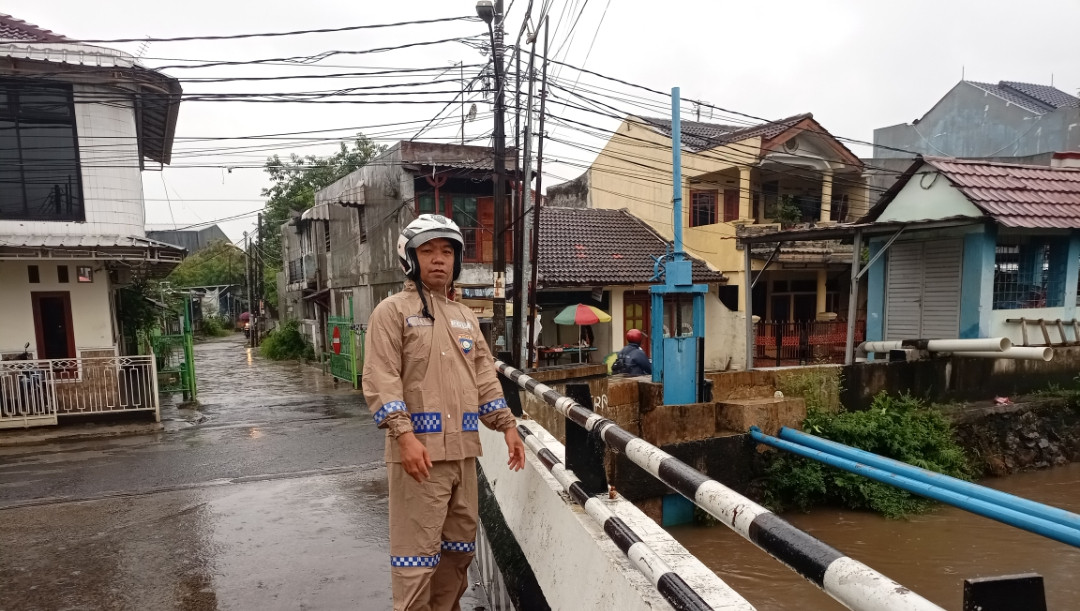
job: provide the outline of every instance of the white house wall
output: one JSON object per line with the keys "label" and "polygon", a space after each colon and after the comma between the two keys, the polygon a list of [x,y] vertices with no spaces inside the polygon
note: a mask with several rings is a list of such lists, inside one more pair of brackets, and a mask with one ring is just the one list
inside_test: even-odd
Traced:
{"label": "white house wall", "polygon": [[[1014,346],[1023,346],[1023,332],[1019,323],[1007,323],[1006,319],[1013,319],[1024,318],[1035,321],[1042,319],[1049,321],[1047,325],[1051,342],[1056,343],[1062,341],[1073,341],[1071,325],[1065,325],[1066,331],[1066,338],[1061,338],[1057,326],[1052,322],[1059,319],[1066,320],[1065,307],[1050,307],[1046,308],[993,310],[991,314],[990,332],[988,337],[1008,337]],[[1027,332],[1030,345],[1042,345],[1046,343],[1039,324],[1027,323]]]}
{"label": "white house wall", "polygon": [[[76,351],[115,348],[111,313],[108,274],[96,265],[93,283],[76,283],[76,265],[86,265],[85,261],[36,260],[31,262],[15,261],[0,261],[0,348],[0,352],[20,352],[26,342],[30,342],[31,352],[36,353],[37,344],[31,296],[31,292],[66,292],[70,294]],[[57,283],[57,265],[68,265],[70,283]],[[29,284],[27,265],[38,265],[41,283]]]}
{"label": "white house wall", "polygon": [[983,213],[945,178],[936,172],[918,172],[912,178],[888,205],[876,222],[932,220],[945,219],[956,217],[982,217]]}
{"label": "white house wall", "polygon": [[[75,84],[74,89],[76,126],[77,130],[86,222],[0,221],[0,234],[31,235],[78,235],[145,236],[145,214],[133,103],[125,100],[123,92],[114,88]],[[108,104],[91,102],[104,96],[111,98]]]}

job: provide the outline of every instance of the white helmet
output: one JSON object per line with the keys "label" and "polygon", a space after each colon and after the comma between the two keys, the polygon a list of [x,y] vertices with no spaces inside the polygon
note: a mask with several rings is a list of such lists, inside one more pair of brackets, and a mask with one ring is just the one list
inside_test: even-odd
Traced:
{"label": "white helmet", "polygon": [[436,214],[422,214],[406,226],[400,234],[397,245],[397,250],[402,269],[407,277],[416,280],[419,274],[419,266],[415,252],[417,247],[433,239],[440,238],[449,239],[455,251],[453,278],[455,282],[461,273],[464,243],[461,231],[455,222],[444,216]]}

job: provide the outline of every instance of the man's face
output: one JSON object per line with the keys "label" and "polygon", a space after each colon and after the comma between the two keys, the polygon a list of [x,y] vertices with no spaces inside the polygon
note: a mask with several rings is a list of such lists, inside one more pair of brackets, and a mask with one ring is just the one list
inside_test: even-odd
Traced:
{"label": "man's face", "polygon": [[420,270],[420,277],[423,284],[433,291],[445,291],[452,280],[455,252],[450,240],[443,238],[437,238],[424,243],[417,247],[416,254]]}

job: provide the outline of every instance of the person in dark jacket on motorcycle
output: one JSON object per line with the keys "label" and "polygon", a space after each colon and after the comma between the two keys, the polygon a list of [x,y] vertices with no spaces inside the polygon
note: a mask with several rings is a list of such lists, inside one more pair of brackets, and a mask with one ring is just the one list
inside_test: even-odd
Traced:
{"label": "person in dark jacket on motorcycle", "polygon": [[621,373],[636,376],[653,373],[651,362],[640,345],[647,336],[641,330],[631,329],[626,334],[627,345],[620,350],[612,367],[612,372],[617,374]]}

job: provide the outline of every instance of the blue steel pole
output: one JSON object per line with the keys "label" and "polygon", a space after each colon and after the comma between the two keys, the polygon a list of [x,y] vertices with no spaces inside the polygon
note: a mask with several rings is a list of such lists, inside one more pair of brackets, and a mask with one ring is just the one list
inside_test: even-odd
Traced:
{"label": "blue steel pole", "polygon": [[1069,527],[1080,530],[1080,515],[1068,511],[931,471],[919,468],[902,462],[838,443],[786,427],[782,427],[778,435],[780,439],[802,445],[921,482],[1002,506]]}
{"label": "blue steel pole", "polygon": [[818,450],[763,434],[757,426],[750,428],[750,435],[755,441],[805,457],[844,470],[936,500],[952,505],[970,512],[1080,548],[1080,531],[1063,525],[974,498],[865,465]]}
{"label": "blue steel pole", "polygon": [[682,259],[683,248],[682,229],[682,197],[681,174],[681,134],[680,87],[672,87],[672,136],[673,170],[673,208],[674,248],[675,257],[673,259],[677,261]]}

